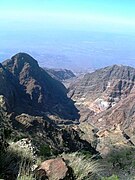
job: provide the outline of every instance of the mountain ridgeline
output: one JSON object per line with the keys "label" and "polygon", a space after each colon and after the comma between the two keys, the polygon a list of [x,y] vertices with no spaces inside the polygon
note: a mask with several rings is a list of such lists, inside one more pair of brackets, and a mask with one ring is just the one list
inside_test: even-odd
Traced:
{"label": "mountain ridgeline", "polygon": [[70,70],[64,69],[53,69],[43,68],[50,76],[57,80],[62,81],[63,81],[76,77],[74,73]]}

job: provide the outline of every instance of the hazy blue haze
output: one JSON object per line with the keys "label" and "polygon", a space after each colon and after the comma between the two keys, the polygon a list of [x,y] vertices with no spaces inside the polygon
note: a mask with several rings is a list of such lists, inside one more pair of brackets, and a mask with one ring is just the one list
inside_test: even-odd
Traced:
{"label": "hazy blue haze", "polygon": [[13,0],[0,0],[0,57],[1,61],[6,58],[10,57],[15,53],[25,51],[29,53],[37,59],[38,59],[41,66],[58,67],[77,69],[96,68],[112,64],[125,64],[135,66],[135,13],[134,9],[135,5],[135,0],[71,0]]}

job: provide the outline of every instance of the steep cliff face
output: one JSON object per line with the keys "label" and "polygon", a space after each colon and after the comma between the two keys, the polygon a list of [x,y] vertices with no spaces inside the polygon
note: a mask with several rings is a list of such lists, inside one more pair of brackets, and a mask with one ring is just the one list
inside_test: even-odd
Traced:
{"label": "steep cliff face", "polygon": [[[12,73],[7,70],[4,66],[0,65],[0,91],[1,99],[2,101],[2,95],[6,100],[6,104],[8,104],[7,109],[7,111],[13,111],[20,112],[24,109],[26,109],[24,104],[29,101],[29,97],[25,94],[24,89],[24,87],[20,84],[18,80]],[[27,108],[29,108],[28,106]]]}
{"label": "steep cliff face", "polygon": [[[73,120],[78,118],[78,112],[74,105],[73,101],[68,98],[67,95],[67,91],[63,84],[53,78],[41,68],[39,66],[36,60],[34,59],[29,55],[25,53],[19,53],[14,56],[10,59],[2,63],[3,67],[7,73],[11,75],[14,80],[15,79],[18,84],[19,88],[19,90],[15,91],[14,94],[16,95],[17,92],[20,92],[20,86],[21,87],[25,95],[26,96],[22,99],[26,101],[25,106],[27,106],[27,110],[23,111],[32,114],[39,114],[49,113],[61,117],[59,118],[67,119],[71,119]],[[16,85],[15,81],[13,80],[13,81],[15,85]],[[18,98],[22,98],[22,96]],[[15,98],[16,102],[17,98]],[[8,86],[8,84],[5,85]]]}

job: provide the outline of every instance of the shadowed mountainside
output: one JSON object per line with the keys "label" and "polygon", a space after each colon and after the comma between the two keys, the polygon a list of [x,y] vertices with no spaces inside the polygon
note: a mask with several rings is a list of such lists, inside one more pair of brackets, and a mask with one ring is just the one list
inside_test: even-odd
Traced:
{"label": "shadowed mountainside", "polygon": [[[12,104],[14,110],[18,113],[22,112],[26,112],[30,114],[44,114],[49,113],[53,115],[58,116],[61,118],[74,120],[79,118],[78,111],[75,107],[73,101],[67,97],[67,91],[63,84],[53,78],[41,68],[39,66],[36,60],[34,59],[29,55],[25,53],[18,53],[10,59],[3,62],[1,66],[2,70],[2,72],[3,70],[7,79],[4,86],[9,87],[8,90],[11,89],[12,92],[14,88],[14,93],[9,92],[10,93],[6,93],[5,89],[2,89],[1,94],[4,94],[5,98],[7,98],[9,102],[9,104]],[[16,110],[17,104],[20,108],[20,111]],[[27,107],[24,111],[23,106]],[[18,94],[19,93],[22,92],[20,96],[16,94]],[[13,88],[11,88],[10,87],[12,83]],[[17,103],[18,99],[19,99],[18,105]],[[10,81],[10,77],[11,75],[11,79]]]}

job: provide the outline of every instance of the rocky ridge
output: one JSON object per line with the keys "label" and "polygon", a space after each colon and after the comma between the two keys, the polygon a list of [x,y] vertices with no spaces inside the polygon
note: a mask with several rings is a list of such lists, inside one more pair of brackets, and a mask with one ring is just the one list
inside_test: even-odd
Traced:
{"label": "rocky ridge", "polygon": [[74,73],[70,70],[66,69],[55,69],[43,68],[50,76],[57,80],[61,81],[61,82],[72,78],[76,77]]}

